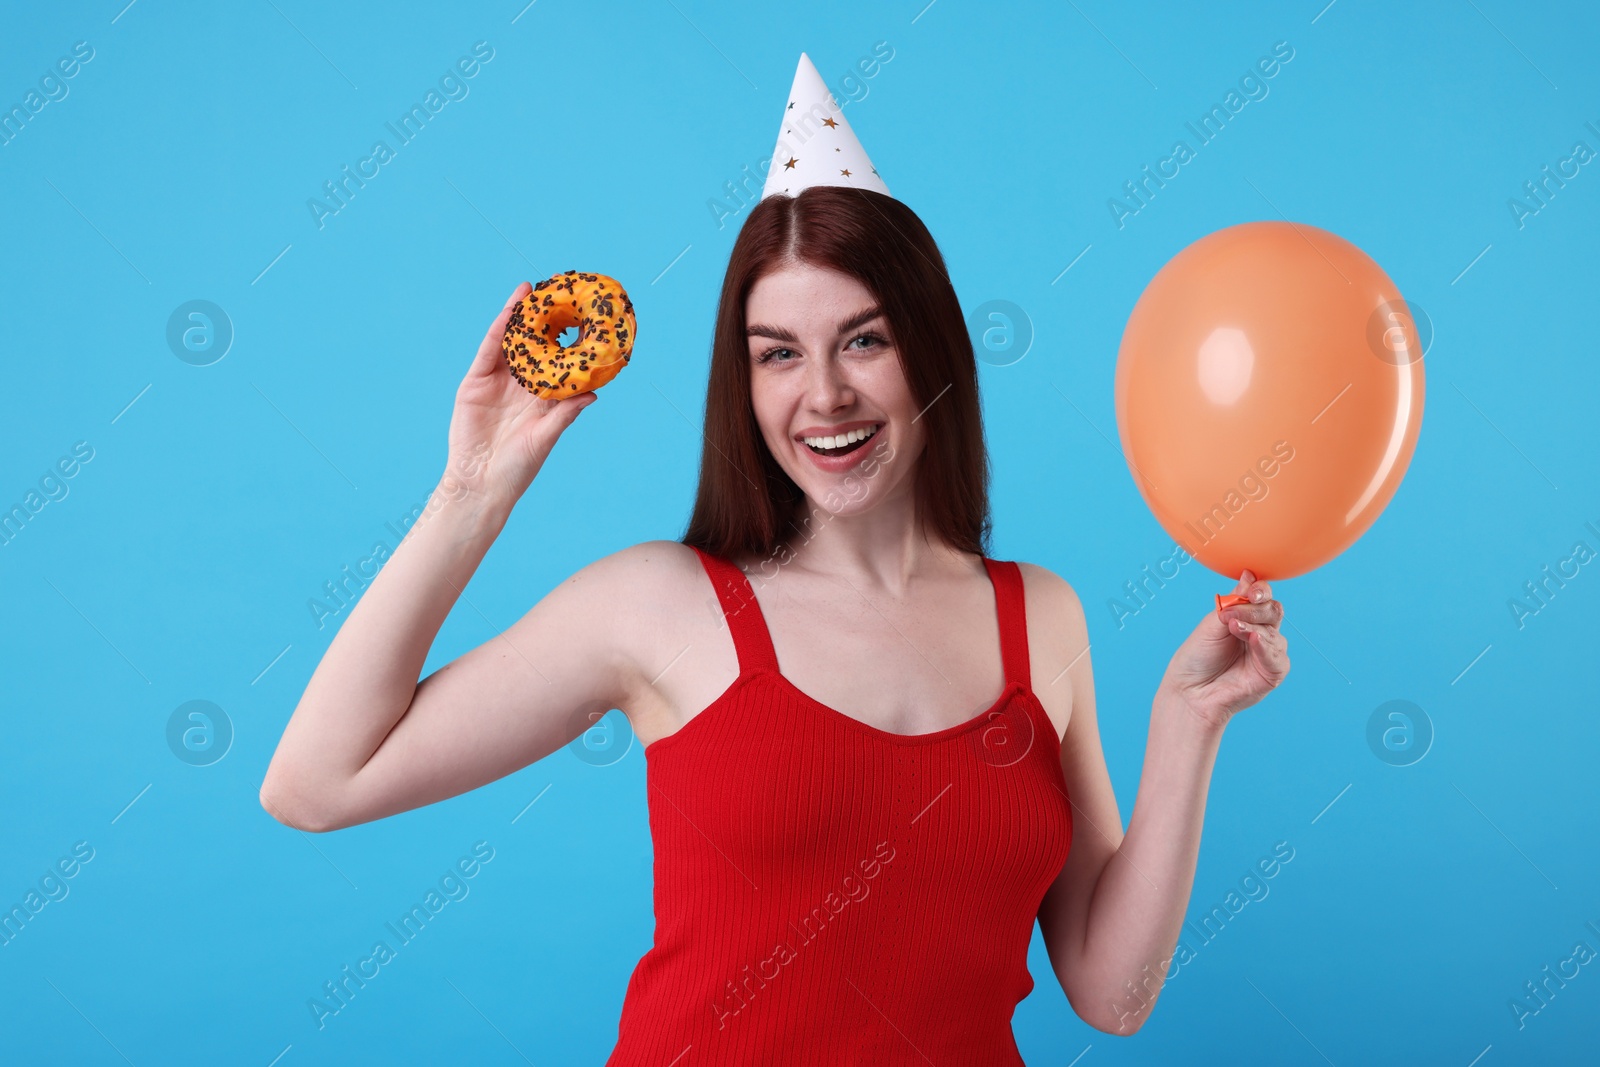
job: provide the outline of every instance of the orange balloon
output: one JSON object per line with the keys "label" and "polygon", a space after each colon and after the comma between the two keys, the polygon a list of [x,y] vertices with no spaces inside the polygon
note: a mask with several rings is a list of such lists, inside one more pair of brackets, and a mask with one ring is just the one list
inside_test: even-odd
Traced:
{"label": "orange balloon", "polygon": [[1420,428],[1424,399],[1423,349],[1410,311],[1387,274],[1355,245],[1330,232],[1302,224],[1264,221],[1233,226],[1205,236],[1179,252],[1153,278],[1134,307],[1122,337],[1115,377],[1115,408],[1123,451],[1140,492],[1162,526],[1190,556],[1223,575],[1236,579],[1245,568],[1266,580],[1298,576],[1334,558],[1363,534],[1389,502],[1407,469]]}

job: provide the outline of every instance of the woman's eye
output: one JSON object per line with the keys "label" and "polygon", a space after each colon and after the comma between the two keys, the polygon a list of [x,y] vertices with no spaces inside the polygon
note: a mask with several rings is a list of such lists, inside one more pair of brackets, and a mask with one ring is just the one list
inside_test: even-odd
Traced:
{"label": "woman's eye", "polygon": [[[794,351],[786,348],[773,348],[761,353],[755,359],[756,364],[793,362]],[[847,347],[855,346],[859,342],[868,342],[855,350],[859,351],[865,351],[877,345],[882,345],[887,343],[881,336],[871,333],[867,333],[856,336],[848,343]],[[786,355],[792,358],[778,358]]]}

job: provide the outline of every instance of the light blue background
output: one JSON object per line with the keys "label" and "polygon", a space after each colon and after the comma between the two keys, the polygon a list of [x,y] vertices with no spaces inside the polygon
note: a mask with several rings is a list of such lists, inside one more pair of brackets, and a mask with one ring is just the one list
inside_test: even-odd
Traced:
{"label": "light blue background", "polygon": [[[465,797],[326,836],[285,829],[260,809],[256,790],[284,725],[336,627],[317,628],[306,603],[425,498],[441,472],[453,392],[492,316],[516,283],[576,267],[622,278],[639,309],[640,339],[631,368],[561,443],[437,638],[427,671],[494,636],[576,568],[632,542],[680,535],[692,501],[714,301],[741,213],[720,229],[707,202],[770,150],[799,52],[833,84],[880,40],[895,51],[845,112],[884,178],[939,240],[965,308],[1006,299],[1025,309],[1036,335],[1026,359],[980,372],[995,479],[996,557],[1039,562],[1071,581],[1088,607],[1104,748],[1124,820],[1133,812],[1152,693],[1170,654],[1228,582],[1193,565],[1120,630],[1107,606],[1125,581],[1172,550],[1112,445],[1114,356],[1128,312],[1155,270],[1190,241],[1236,222],[1285,217],[1338,232],[1371,254],[1434,322],[1423,427],[1406,481],[1367,536],[1327,567],[1279,585],[1295,669],[1284,687],[1230,725],[1215,769],[1190,917],[1209,911],[1280,840],[1296,857],[1167,987],[1147,1027],[1125,1040],[1086,1027],[1066,1004],[1036,934],[1029,962],[1038,985],[1014,1021],[1027,1062],[1570,1063],[1600,1041],[1600,965],[1587,966],[1519,1031],[1508,1002],[1581,940],[1600,950],[1596,700],[1600,574],[1590,565],[1519,630],[1507,601],[1598,527],[1594,278],[1600,170],[1590,163],[1520,229],[1506,201],[1600,125],[1599,18],[1585,5],[1311,3],[1198,5],[932,3],[739,5],[690,0],[611,4],[185,4],[112,2],[8,6],[0,49],[0,103],[11,107],[80,39],[95,55],[0,153],[4,227],[0,504],[9,509],[79,440],[95,455],[1,553],[5,742],[0,901],[9,907],[80,839],[96,856],[0,955],[1,1059],[22,1064],[599,1063],[611,1048],[627,976],[651,939],[649,839],[641,752],[597,768],[564,751]],[[306,1004],[480,839],[495,850],[469,889],[319,1031]],[[1105,203],[1280,40],[1296,51],[1269,87],[1121,230]],[[305,206],[480,39],[495,58],[322,229]],[[178,360],[164,341],[168,315],[193,298],[223,306],[237,334],[225,359],[202,368]],[[221,705],[236,732],[226,757],[204,768],[175,759],[164,734],[173,709],[194,698]],[[1393,698],[1420,705],[1437,734],[1425,759],[1393,768],[1367,747],[1368,716]]]}

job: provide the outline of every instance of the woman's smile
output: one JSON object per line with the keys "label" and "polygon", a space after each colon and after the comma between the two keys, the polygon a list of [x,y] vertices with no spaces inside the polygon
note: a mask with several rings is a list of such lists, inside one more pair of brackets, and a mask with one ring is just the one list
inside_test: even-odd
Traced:
{"label": "woman's smile", "polygon": [[809,428],[796,436],[796,442],[816,467],[826,472],[835,473],[850,470],[874,450],[867,447],[869,441],[881,441],[880,432],[886,424],[882,421],[844,424],[835,428],[821,427]]}

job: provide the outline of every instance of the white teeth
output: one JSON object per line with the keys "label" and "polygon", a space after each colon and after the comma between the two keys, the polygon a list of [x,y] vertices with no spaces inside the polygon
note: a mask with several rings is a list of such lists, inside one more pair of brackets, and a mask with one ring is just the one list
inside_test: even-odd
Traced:
{"label": "white teeth", "polygon": [[837,448],[869,437],[877,432],[878,426],[870,426],[851,431],[841,435],[818,437],[807,437],[803,438],[804,443],[813,448]]}

